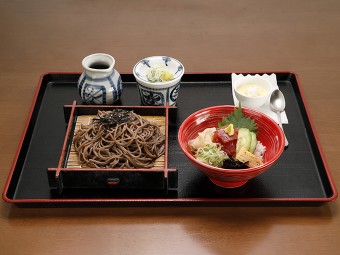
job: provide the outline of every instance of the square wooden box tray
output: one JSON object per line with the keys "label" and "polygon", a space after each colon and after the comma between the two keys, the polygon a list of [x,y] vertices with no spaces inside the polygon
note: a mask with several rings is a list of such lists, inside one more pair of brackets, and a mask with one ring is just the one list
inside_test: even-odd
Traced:
{"label": "square wooden box tray", "polygon": [[[214,105],[233,104],[231,88],[231,73],[187,74],[183,76],[176,109],[172,112],[168,127],[168,169],[177,169],[178,177],[178,187],[171,189],[153,189],[114,189],[100,188],[93,189],[85,188],[64,188],[61,195],[56,195],[51,192],[48,179],[47,169],[59,165],[60,157],[68,125],[65,121],[63,107],[76,99],[78,105],[82,104],[77,88],[77,83],[80,73],[48,73],[41,76],[29,116],[3,192],[3,200],[21,206],[112,206],[135,206],[158,205],[176,206],[201,205],[235,206],[254,205],[265,205],[314,206],[335,200],[338,196],[331,174],[324,157],[307,108],[304,99],[297,75],[291,72],[262,72],[267,74],[276,73],[279,88],[285,95],[287,102],[286,112],[289,119],[289,124],[284,126],[290,144],[277,162],[271,169],[239,188],[231,189],[223,189],[211,183],[208,178],[196,169],[181,151],[177,141],[177,135],[178,129],[186,117],[197,110]],[[114,106],[140,106],[141,104],[136,84],[132,74],[122,74],[123,88],[122,97]]]}
{"label": "square wooden box tray", "polygon": [[[98,188],[105,189],[132,189],[155,190],[162,190],[166,192],[170,189],[177,188],[177,170],[168,168],[168,137],[169,113],[177,108],[175,107],[121,106],[79,105],[74,101],[72,105],[64,105],[65,120],[68,124],[59,161],[57,166],[52,168],[48,168],[48,178],[52,193],[62,195],[63,189],[86,189]],[[162,134],[165,135],[165,153],[155,161],[155,165],[151,168],[128,169],[106,168],[93,168],[82,166],[81,165],[73,144],[73,139],[74,135],[81,125],[85,125],[90,124],[93,118],[95,118],[98,111],[111,111],[114,109],[121,109],[128,110],[140,115],[145,119],[159,126]]]}

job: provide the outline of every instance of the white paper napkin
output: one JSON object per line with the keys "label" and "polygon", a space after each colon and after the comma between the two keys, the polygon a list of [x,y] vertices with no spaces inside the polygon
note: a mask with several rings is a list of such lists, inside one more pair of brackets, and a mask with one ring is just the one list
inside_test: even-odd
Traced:
{"label": "white paper napkin", "polygon": [[[277,114],[273,112],[270,108],[269,102],[269,98],[268,100],[265,104],[260,107],[252,108],[267,115],[272,118],[272,119],[278,123],[278,119]],[[242,74],[238,74],[232,73],[232,92],[235,106],[239,106],[239,102],[235,95],[234,90],[234,83],[239,79],[243,77],[246,77]],[[272,85],[271,93],[274,89],[278,89],[277,81],[275,73],[270,75],[264,74],[265,75],[261,75],[264,79],[268,80]],[[285,111],[281,113],[281,119],[283,124],[288,124],[288,119]],[[255,74],[255,76],[260,76],[260,75],[259,74]]]}

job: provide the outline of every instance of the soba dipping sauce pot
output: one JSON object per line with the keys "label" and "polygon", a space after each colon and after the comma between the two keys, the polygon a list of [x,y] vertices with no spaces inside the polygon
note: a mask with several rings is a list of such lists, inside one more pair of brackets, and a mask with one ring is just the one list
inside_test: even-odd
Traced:
{"label": "soba dipping sauce pot", "polygon": [[86,104],[109,105],[119,100],[122,92],[122,82],[121,77],[117,70],[114,69],[115,59],[111,56],[107,54],[101,53],[97,53],[88,56],[83,59],[82,64],[84,70],[80,77],[78,81],[78,90],[80,95],[82,99]]}

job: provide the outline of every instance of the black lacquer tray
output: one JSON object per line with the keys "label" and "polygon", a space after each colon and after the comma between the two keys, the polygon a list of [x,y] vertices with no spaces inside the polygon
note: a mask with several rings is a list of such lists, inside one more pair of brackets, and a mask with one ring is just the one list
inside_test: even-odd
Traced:
{"label": "black lacquer tray", "polygon": [[[64,189],[61,195],[56,195],[51,192],[48,181],[47,168],[58,164],[67,128],[67,122],[65,122],[63,107],[75,101],[81,105],[82,101],[78,94],[77,83],[80,73],[48,73],[41,76],[29,117],[3,192],[3,200],[21,206],[113,206],[117,205],[126,206],[154,206],[165,205],[170,206],[209,205],[226,206],[261,205],[295,205],[314,206],[335,200],[338,195],[333,181],[314,130],[312,122],[303,98],[303,94],[296,74],[288,72],[275,72],[279,88],[285,95],[287,103],[286,112],[290,123],[283,126],[290,144],[274,166],[263,174],[251,180],[242,187],[231,189],[220,188],[215,185],[205,176],[195,168],[182,152],[177,141],[177,132],[180,125],[188,115],[200,109],[214,105],[233,104],[231,88],[231,73],[205,74],[185,74],[182,79],[174,120],[169,124],[168,133],[168,167],[178,171],[178,188],[168,190],[128,189],[107,189],[103,188],[91,189]],[[140,106],[141,104],[136,83],[132,74],[122,74],[123,92],[121,99],[114,105],[131,106]],[[274,72],[263,72],[269,74]]]}

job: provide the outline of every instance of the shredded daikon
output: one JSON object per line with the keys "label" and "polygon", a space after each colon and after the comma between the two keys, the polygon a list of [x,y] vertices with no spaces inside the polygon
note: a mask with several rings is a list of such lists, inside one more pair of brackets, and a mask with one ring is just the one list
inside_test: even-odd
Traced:
{"label": "shredded daikon", "polygon": [[204,148],[200,147],[197,151],[195,155],[195,158],[199,161],[206,164],[217,167],[222,167],[225,160],[229,158],[226,153],[222,150],[220,145],[211,145],[207,144]]}

